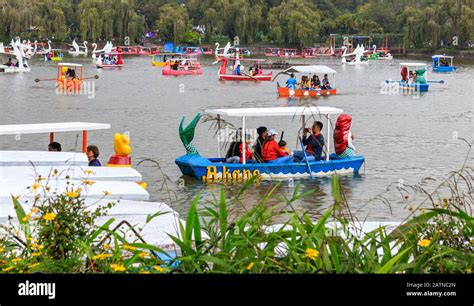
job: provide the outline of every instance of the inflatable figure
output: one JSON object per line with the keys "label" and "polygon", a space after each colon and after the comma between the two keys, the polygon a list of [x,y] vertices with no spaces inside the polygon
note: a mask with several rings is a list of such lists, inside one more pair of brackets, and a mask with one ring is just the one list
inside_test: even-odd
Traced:
{"label": "inflatable figure", "polygon": [[192,143],[191,143],[194,137],[194,134],[195,128],[201,116],[199,112],[191,122],[186,128],[183,128],[183,125],[185,117],[183,115],[179,128],[179,135],[184,147],[185,147],[187,153],[185,154],[190,155],[195,155],[199,156],[200,155],[197,150]]}
{"label": "inflatable figure", "polygon": [[342,114],[338,117],[334,131],[334,142],[335,150],[336,154],[340,157],[348,157],[355,156],[355,148],[352,143],[353,136],[351,132],[352,121],[352,117],[347,114]]}
{"label": "inflatable figure", "polygon": [[114,136],[114,148],[115,154],[111,156],[107,165],[107,166],[120,167],[131,167],[131,158],[130,156],[131,152],[130,141],[129,137],[125,134],[120,134],[116,133]]}

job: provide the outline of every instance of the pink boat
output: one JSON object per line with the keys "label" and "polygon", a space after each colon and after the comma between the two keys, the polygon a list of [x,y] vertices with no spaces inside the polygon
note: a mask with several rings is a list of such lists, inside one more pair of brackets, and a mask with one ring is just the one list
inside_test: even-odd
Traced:
{"label": "pink boat", "polygon": [[159,53],[159,48],[157,47],[147,47],[139,46],[138,55],[146,55],[146,56],[150,55],[154,55]]}
{"label": "pink boat", "polygon": [[162,69],[162,75],[172,75],[176,76],[183,75],[201,75],[202,71],[200,63],[194,58],[188,57],[183,57],[173,60],[168,60],[165,64]]}
{"label": "pink boat", "polygon": [[279,57],[296,58],[300,58],[301,56],[301,54],[299,54],[297,49],[291,48],[285,48],[283,49],[282,49],[279,55]]}
{"label": "pink boat", "polygon": [[281,48],[266,48],[265,52],[265,56],[270,57],[276,57],[280,56],[281,50]]}
{"label": "pink boat", "polygon": [[219,70],[219,79],[229,81],[271,81],[272,77],[272,72],[264,74],[261,68],[261,63],[265,60],[259,59],[241,59],[231,58],[233,65],[230,67],[234,67],[237,65],[241,64],[241,62],[249,63],[249,65],[252,65],[253,69],[257,69],[257,73],[250,75],[243,72],[242,70],[240,74],[227,73],[227,67],[228,59],[224,58],[218,58],[216,62],[222,62],[221,66]]}

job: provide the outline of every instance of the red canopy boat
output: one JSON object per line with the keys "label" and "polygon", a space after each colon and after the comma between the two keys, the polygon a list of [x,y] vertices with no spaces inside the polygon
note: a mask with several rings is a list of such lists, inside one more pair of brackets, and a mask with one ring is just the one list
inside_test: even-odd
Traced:
{"label": "red canopy boat", "polygon": [[[266,60],[260,59],[252,59],[230,58],[231,59],[223,58],[218,58],[216,62],[222,62],[221,66],[219,70],[219,80],[236,81],[271,81],[272,77],[272,72],[264,74],[261,68],[261,63]],[[248,74],[244,72],[244,68],[241,62],[249,63],[250,67],[252,69],[252,73]],[[230,73],[227,72],[227,64],[229,60],[232,62],[231,68],[232,72]],[[236,72],[237,68],[240,65],[238,69],[240,72]]]}
{"label": "red canopy boat", "polygon": [[181,75],[198,75],[202,74],[202,69],[200,64],[195,57],[183,55],[183,56],[169,60],[165,64],[162,69],[162,75],[172,75],[176,76]]}
{"label": "red canopy boat", "polygon": [[279,57],[300,58],[301,56],[301,54],[299,54],[297,49],[293,48],[285,48],[283,49],[282,49],[279,55]]}
{"label": "red canopy boat", "polygon": [[138,55],[139,51],[139,47],[135,46],[120,46],[119,48],[118,46],[116,50],[120,52],[121,51],[123,55]]}
{"label": "red canopy boat", "polygon": [[266,48],[265,52],[265,56],[272,57],[276,57],[280,56],[281,50],[281,48]]}
{"label": "red canopy boat", "polygon": [[157,47],[147,47],[139,46],[138,49],[139,49],[137,54],[140,55],[151,55],[158,54],[159,52],[159,48]]}

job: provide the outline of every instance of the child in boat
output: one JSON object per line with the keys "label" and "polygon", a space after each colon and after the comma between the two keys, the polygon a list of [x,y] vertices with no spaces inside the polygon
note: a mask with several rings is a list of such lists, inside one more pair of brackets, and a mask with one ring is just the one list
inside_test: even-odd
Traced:
{"label": "child in boat", "polygon": [[[321,160],[322,156],[323,149],[325,144],[325,140],[323,135],[322,135],[321,131],[323,127],[323,122],[317,121],[313,123],[311,130],[308,128],[304,128],[304,136],[302,140],[303,145],[306,146],[305,152],[302,151],[294,151],[294,155],[295,161],[305,161],[305,154],[306,152],[306,159],[308,162],[317,161]],[[311,132],[311,135],[308,136],[306,135]]]}
{"label": "child in boat", "polygon": [[263,162],[262,149],[264,143],[267,136],[267,128],[263,126],[257,128],[257,131],[258,137],[255,143],[254,148],[254,158],[259,162]]}
{"label": "child in boat", "polygon": [[285,152],[289,155],[291,155],[291,150],[285,146],[287,146],[287,145],[286,141],[282,140],[278,142],[278,144],[281,150]]}
{"label": "child in boat", "polygon": [[240,139],[241,139],[241,129],[239,129],[234,136],[234,140],[230,145],[225,157],[226,157],[226,162],[229,163],[238,163],[240,160],[240,156],[239,158],[240,152],[240,148],[242,143]]}
{"label": "child in boat", "polygon": [[[246,134],[245,138],[246,138],[245,144],[246,142],[245,153],[245,157],[247,162],[252,162],[253,154],[251,148],[251,147],[253,140],[250,134]],[[243,144],[241,143],[239,147],[239,162],[242,163],[243,161],[242,156]]]}
{"label": "child in boat", "polygon": [[286,81],[286,87],[288,88],[295,89],[297,85],[297,79],[296,81],[295,76],[293,73],[289,76],[291,77]]}
{"label": "child in boat", "polygon": [[288,163],[293,161],[293,157],[288,155],[287,153],[280,149],[277,142],[276,142],[275,138],[278,133],[274,129],[270,129],[267,134],[267,137],[263,146],[262,150],[263,160],[268,163]]}
{"label": "child in boat", "polygon": [[99,160],[98,159],[99,153],[100,155],[98,147],[95,145],[89,145],[87,148],[86,152],[89,162],[89,166],[101,166],[101,164]]}
{"label": "child in boat", "polygon": [[332,89],[332,86],[331,88],[329,81],[328,76],[329,75],[325,74],[323,79],[322,82],[323,85],[322,86],[323,89]]}
{"label": "child in boat", "polygon": [[240,71],[241,67],[241,66],[242,65],[238,64],[234,71],[234,75],[241,75],[241,69]]}

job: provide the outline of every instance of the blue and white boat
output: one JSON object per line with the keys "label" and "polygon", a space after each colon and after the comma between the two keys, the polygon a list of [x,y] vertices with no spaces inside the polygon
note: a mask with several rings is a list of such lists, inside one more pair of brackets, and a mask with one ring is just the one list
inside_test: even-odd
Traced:
{"label": "blue and white boat", "polygon": [[[441,73],[448,72],[453,72],[457,70],[457,67],[453,66],[453,56],[439,55],[433,55],[432,58],[433,62],[432,67],[434,72],[443,72]],[[448,64],[448,60],[450,61]]]}
{"label": "blue and white boat", "polygon": [[[424,63],[400,63],[401,69],[402,80],[398,81],[394,81],[388,80],[384,81],[387,83],[398,83],[398,84],[402,90],[415,91],[422,92],[426,92],[429,90],[429,86],[428,82],[426,64]],[[409,77],[409,73],[417,72],[417,76],[416,81]]]}
{"label": "blue and white boat", "polygon": [[[218,124],[220,128],[220,116],[240,117],[242,121],[242,137],[245,137],[246,126],[245,121],[247,117],[273,117],[277,118],[286,117],[294,118],[299,116],[305,126],[306,119],[325,118],[327,130],[325,156],[323,160],[310,162],[268,163],[246,162],[244,157],[241,163],[227,163],[225,158],[220,157],[220,145],[217,157],[202,157],[191,142],[194,136],[194,129],[200,117],[199,113],[186,128],[183,128],[184,117],[180,125],[180,137],[188,153],[176,159],[176,163],[184,175],[196,178],[205,182],[238,181],[244,181],[256,176],[260,179],[266,180],[271,179],[304,178],[319,176],[324,176],[335,173],[341,174],[346,173],[358,173],[365,160],[364,156],[357,156],[342,158],[329,152],[327,148],[331,148],[331,115],[334,118],[343,113],[342,109],[322,106],[314,107],[284,107],[262,108],[218,109],[206,110],[206,114],[217,115]],[[242,153],[246,151],[243,141]]]}

